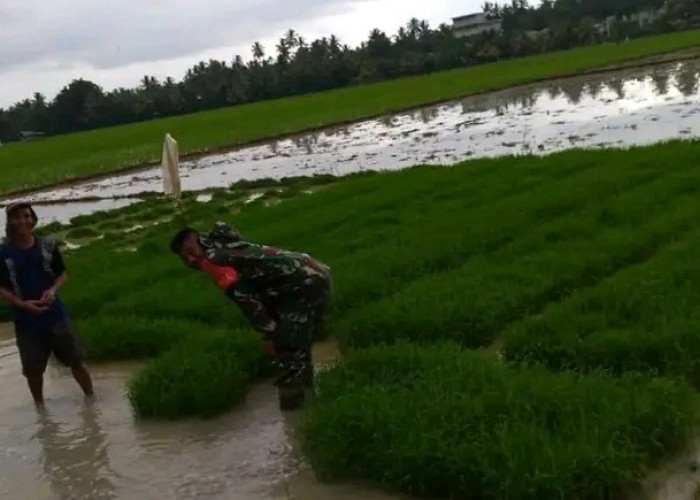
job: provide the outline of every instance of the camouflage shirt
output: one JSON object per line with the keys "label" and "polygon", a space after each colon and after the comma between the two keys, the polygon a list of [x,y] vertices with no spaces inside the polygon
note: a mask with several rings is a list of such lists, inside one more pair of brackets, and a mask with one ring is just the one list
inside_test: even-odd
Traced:
{"label": "camouflage shirt", "polygon": [[238,272],[240,279],[226,294],[235,301],[257,330],[264,333],[272,333],[276,323],[271,305],[277,300],[294,300],[304,288],[313,286],[318,280],[329,280],[330,269],[307,254],[284,250],[243,240],[236,229],[222,222],[218,222],[210,232],[200,234],[199,240],[204,249],[207,259],[215,265],[232,267]]}

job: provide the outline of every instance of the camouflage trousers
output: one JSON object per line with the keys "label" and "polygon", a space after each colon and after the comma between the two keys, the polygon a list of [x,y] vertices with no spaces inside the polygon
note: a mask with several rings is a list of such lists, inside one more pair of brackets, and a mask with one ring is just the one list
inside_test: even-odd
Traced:
{"label": "camouflage trousers", "polygon": [[313,340],[324,327],[324,317],[330,305],[331,293],[330,278],[313,277],[294,297],[283,299],[271,304],[269,311],[277,325],[274,332],[270,337],[274,345],[276,362],[281,371],[278,383],[287,383],[301,375],[304,370],[311,369],[311,347]]}

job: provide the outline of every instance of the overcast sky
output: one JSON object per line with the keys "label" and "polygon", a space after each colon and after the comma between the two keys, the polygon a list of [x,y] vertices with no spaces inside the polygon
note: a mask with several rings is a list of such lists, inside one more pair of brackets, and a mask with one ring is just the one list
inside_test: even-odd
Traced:
{"label": "overcast sky", "polygon": [[308,41],[335,33],[342,42],[354,46],[366,38],[374,26],[392,34],[412,17],[428,20],[433,28],[455,16],[480,10],[482,0],[121,0],[0,0],[0,108],[39,91],[50,99],[71,79],[81,77],[92,80],[107,90],[120,86],[134,87],[145,74],[161,77],[172,76],[179,81],[187,69],[203,59],[215,58],[230,61],[236,53],[249,60],[253,41],[261,41],[269,51],[273,51],[275,43],[289,28],[293,28]]}

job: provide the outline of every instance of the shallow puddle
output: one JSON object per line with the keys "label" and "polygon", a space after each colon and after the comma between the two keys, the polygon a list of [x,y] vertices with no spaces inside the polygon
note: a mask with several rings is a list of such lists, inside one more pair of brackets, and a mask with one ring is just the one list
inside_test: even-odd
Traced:
{"label": "shallow puddle", "polygon": [[[91,499],[108,498],[131,499],[218,499],[263,500],[267,499],[326,500],[362,498],[366,500],[386,500],[399,498],[357,485],[331,485],[319,484],[300,458],[294,442],[294,414],[283,414],[277,409],[276,389],[267,383],[255,384],[244,404],[228,414],[210,421],[138,422],[133,418],[125,393],[125,382],[139,364],[100,365],[91,367],[98,399],[91,403],[85,402],[72,378],[54,366],[48,370],[45,385],[47,414],[39,415],[32,404],[22,376],[11,329],[3,325],[0,333],[0,499]],[[322,362],[335,353],[332,344],[321,344],[315,354]]]}
{"label": "shallow puddle", "polygon": [[[367,170],[396,170],[419,164],[452,164],[469,158],[488,157],[526,153],[545,154],[574,147],[597,148],[646,144],[665,140],[700,136],[700,60],[689,60],[636,69],[619,70],[597,75],[587,75],[518,87],[341,127],[334,127],[321,131],[180,163],[183,190],[199,190],[224,186],[243,179],[275,178],[319,174],[343,175]],[[92,197],[105,198],[134,196],[144,192],[159,192],[163,189],[160,168],[151,168],[142,171],[40,192],[24,197],[39,202],[78,200]],[[75,214],[103,209],[94,203],[86,204],[59,203],[44,209],[50,220],[65,221]]]}
{"label": "shallow puddle", "polygon": [[[243,404],[227,414],[213,420],[161,421],[135,421],[125,394],[127,379],[141,363],[104,364],[90,367],[98,397],[95,402],[86,402],[66,370],[50,366],[45,380],[46,412],[40,415],[34,408],[22,377],[11,327],[0,324],[0,498],[9,500],[98,499],[149,499],[324,500],[399,500],[407,497],[385,493],[365,484],[320,484],[298,453],[295,431],[297,413],[282,413],[277,409],[276,389],[266,382],[254,385]],[[652,475],[645,490],[633,494],[629,500],[695,500],[700,482],[700,438],[688,451]],[[315,346],[314,357],[323,369],[339,355],[333,342],[324,342]]]}

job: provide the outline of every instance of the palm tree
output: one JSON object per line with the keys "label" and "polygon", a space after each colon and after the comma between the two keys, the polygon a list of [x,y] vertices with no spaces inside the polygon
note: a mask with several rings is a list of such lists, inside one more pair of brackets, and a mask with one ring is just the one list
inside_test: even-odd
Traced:
{"label": "palm tree", "polygon": [[265,56],[265,52],[264,48],[260,42],[255,42],[252,47],[252,51],[253,57],[256,61],[260,61],[264,59]]}

